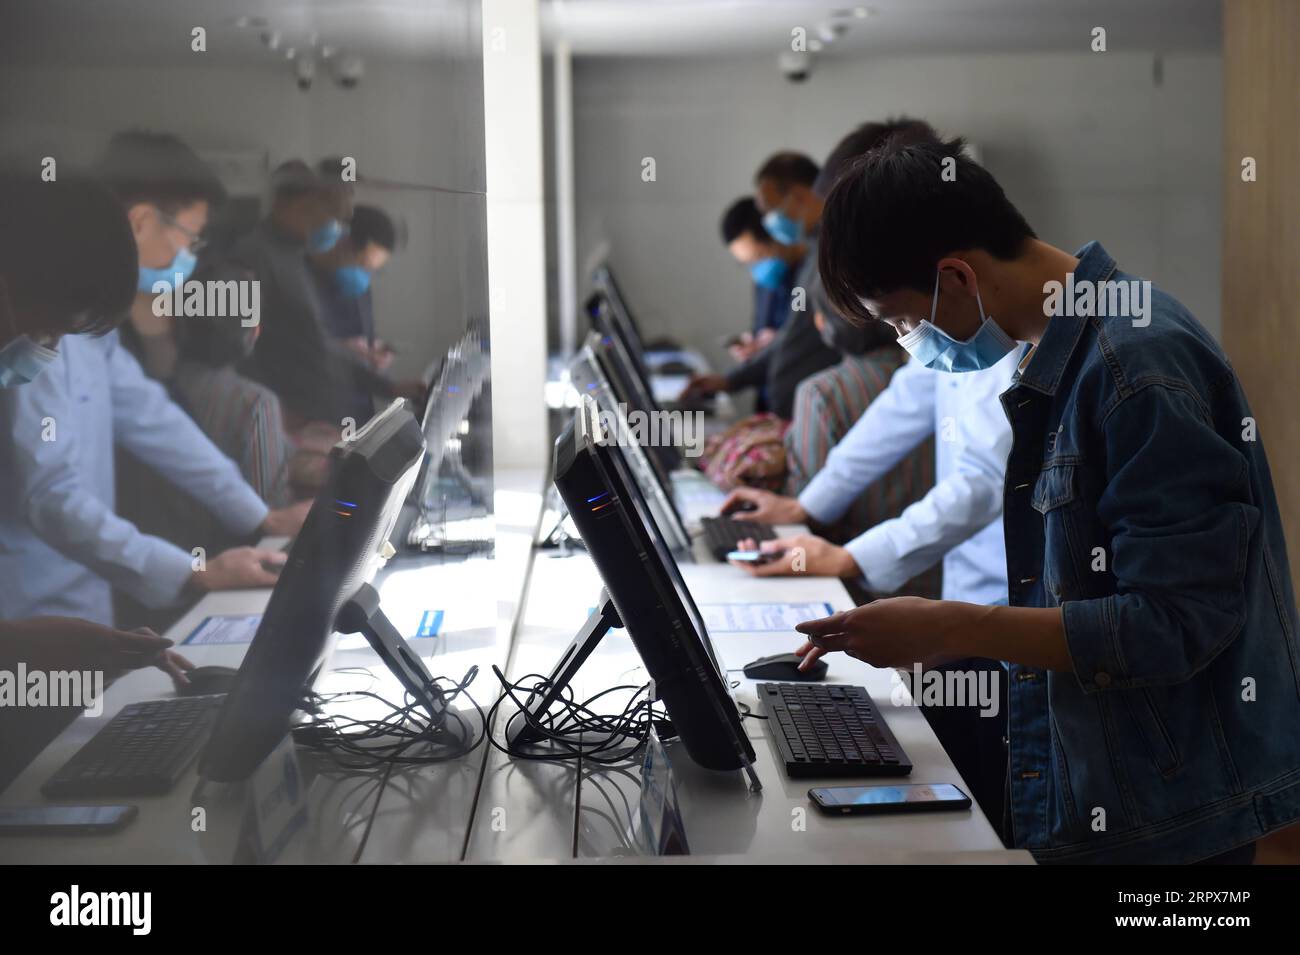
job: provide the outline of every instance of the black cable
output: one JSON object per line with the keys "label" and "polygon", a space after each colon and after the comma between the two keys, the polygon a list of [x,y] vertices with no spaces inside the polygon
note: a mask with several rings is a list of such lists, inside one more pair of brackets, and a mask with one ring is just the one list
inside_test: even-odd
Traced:
{"label": "black cable", "polygon": [[737,700],[736,705],[740,713],[742,719],[768,720],[768,716],[763,714],[754,713],[747,704]]}
{"label": "black cable", "polygon": [[[343,691],[324,694],[307,692],[300,705],[311,719],[294,730],[295,742],[307,749],[326,754],[342,769],[351,772],[403,765],[429,765],[458,759],[476,750],[487,737],[486,714],[467,689],[479,673],[474,665],[458,683],[446,677],[435,677],[426,690],[441,701],[443,708],[436,719],[407,691],[399,704],[369,690]],[[388,710],[379,718],[360,718],[326,710],[340,703],[358,700],[376,701]],[[475,732],[452,704],[463,695],[478,716],[479,729]]]}
{"label": "black cable", "polygon": [[[609,766],[635,758],[645,745],[652,727],[667,720],[667,714],[654,706],[648,695],[650,685],[620,685],[608,688],[581,702],[575,701],[571,686],[564,686],[546,713],[534,715],[528,710],[535,700],[550,691],[554,685],[550,679],[539,674],[531,674],[511,683],[497,667],[492,667],[503,691],[488,712],[488,726],[495,726],[498,709],[508,699],[517,709],[501,728],[507,742],[498,741],[489,731],[488,743],[511,758],[553,761],[580,760]],[[510,729],[520,718],[542,739],[539,743],[510,744]],[[608,696],[620,692],[631,693],[621,712],[614,714],[597,713],[594,706]]]}

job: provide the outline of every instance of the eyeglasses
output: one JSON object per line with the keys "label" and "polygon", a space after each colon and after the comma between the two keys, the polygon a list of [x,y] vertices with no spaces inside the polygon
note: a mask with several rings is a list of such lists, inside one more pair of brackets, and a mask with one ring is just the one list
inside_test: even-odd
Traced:
{"label": "eyeglasses", "polygon": [[160,208],[154,206],[155,210],[160,218],[166,225],[179,231],[187,238],[189,251],[197,257],[208,244],[208,240],[183,225],[172,216]]}

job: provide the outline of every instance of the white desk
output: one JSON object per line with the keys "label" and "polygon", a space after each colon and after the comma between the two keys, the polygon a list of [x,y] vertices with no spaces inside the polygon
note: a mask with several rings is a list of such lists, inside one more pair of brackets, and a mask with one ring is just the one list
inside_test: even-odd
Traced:
{"label": "white desk", "polygon": [[[811,862],[1033,862],[1027,852],[1008,852],[977,806],[964,812],[886,817],[828,818],[812,808],[805,792],[814,785],[846,784],[843,780],[790,780],[784,775],[764,720],[746,719],[743,723],[758,755],[755,766],[764,791],[750,795],[743,773],[719,773],[698,769],[677,744],[668,743],[692,857],[698,861]],[[630,854],[625,838],[640,794],[640,766],[584,767],[581,775],[572,763],[519,761],[494,750],[489,756],[466,856],[471,861],[524,861],[609,858]],[[583,551],[564,557],[540,552],[536,554],[508,671],[511,680],[550,670],[597,599],[603,582]],[[951,782],[969,791],[918,709],[891,703],[898,696],[894,671],[875,669],[838,653],[828,658],[828,680],[865,685],[915,766],[907,782]],[[714,562],[696,541],[696,564],[682,563],[681,570],[697,604],[736,602],[829,602],[836,611],[854,606],[842,584],[833,578],[755,578],[734,567]],[[612,685],[641,685],[649,679],[625,631],[614,631],[605,637],[574,680],[575,698],[582,699]],[[713,635],[713,643],[736,688],[737,700],[759,713],[754,682],[744,678],[739,668],[756,657],[793,650],[800,641],[795,633],[726,633]],[[704,513],[715,513],[719,494],[698,488],[678,498],[688,524]],[[674,475],[680,492],[690,476]],[[800,527],[778,527],[780,534],[798,533]]]}
{"label": "white desk", "polygon": [[[624,837],[640,792],[639,766],[578,768],[570,763],[515,761],[487,746],[455,762],[378,774],[316,774],[307,790],[310,819],[277,862],[589,861],[625,857]],[[481,672],[471,691],[486,708],[496,697],[493,663],[515,678],[549,671],[597,599],[602,583],[587,555],[530,551],[541,506],[542,475],[536,471],[497,472],[495,558],[437,564],[396,560],[377,582],[385,611],[404,632],[425,608],[445,610],[441,636],[411,642],[434,674],[458,678],[474,664]],[[1028,853],[1006,852],[979,810],[921,816],[828,818],[812,810],[804,793],[819,780],[786,780],[761,719],[744,725],[756,751],[762,794],[749,794],[741,773],[713,773],[697,769],[677,744],[669,744],[693,862],[981,862],[1027,863]],[[191,831],[193,773],[166,797],[129,799],[140,808],[140,818],[123,832],[109,836],[0,839],[0,863],[231,862],[239,816],[236,807],[209,807],[207,832]],[[866,685],[914,764],[910,782],[954,782],[966,788],[918,710],[891,705],[892,675],[836,654],[829,659],[829,679]],[[681,566],[697,603],[827,601],[837,610],[852,605],[840,582],[825,578],[756,579],[731,566],[703,562]],[[143,669],[121,678],[106,693],[104,717],[74,721],[0,797],[0,806],[42,804],[38,787],[124,704],[171,694],[170,682],[160,671]],[[643,685],[647,677],[626,633],[617,630],[605,638],[574,681],[580,699],[613,684]],[[758,711],[752,683],[738,669],[755,656],[791,650],[798,642],[794,634],[715,634],[714,644],[738,685],[737,699]],[[397,697],[398,687],[367,645],[342,640],[322,691],[373,681]],[[211,614],[262,612],[269,590],[208,595],[167,634],[178,641]],[[194,662],[238,665],[246,646],[185,647]],[[717,505],[701,488],[688,520]],[[649,858],[635,862],[675,864],[684,860]],[[365,675],[336,671],[363,667]]]}
{"label": "white desk", "polygon": [[[504,663],[512,625],[522,593],[540,502],[541,471],[501,471],[496,474],[495,505],[498,534],[494,558],[441,562],[436,558],[395,559],[376,579],[384,610],[401,632],[414,632],[424,608],[444,610],[444,623],[439,637],[410,641],[434,674],[459,678],[473,664],[482,671],[472,690],[488,703],[496,695],[490,665]],[[173,791],[165,796],[87,802],[127,802],[140,807],[139,819],[118,834],[90,837],[28,837],[0,839],[0,862],[82,863],[121,862],[141,863],[230,862],[234,857],[243,806],[207,806],[207,832],[192,831],[196,776],[193,767]],[[316,757],[306,756],[303,770],[312,780],[307,790],[308,822],[276,861],[345,863],[358,860],[371,819],[386,813],[384,773],[313,773]],[[0,806],[41,805],[40,785],[127,703],[173,695],[170,679],[155,669],[128,672],[107,690],[101,718],[79,717],[35,759],[0,796]],[[437,810],[422,845],[439,859],[460,859],[484,752],[479,750],[462,760],[413,773],[392,773],[387,782],[396,793],[414,784],[441,798],[425,804]],[[401,698],[400,686],[360,637],[341,637],[328,673],[316,686],[322,692],[369,686],[391,698]],[[166,633],[179,644],[203,618],[217,614],[256,614],[264,610],[270,590],[250,590],[207,595]],[[248,645],[185,646],[180,650],[196,664],[239,665]],[[404,834],[398,827],[380,829],[382,849]]]}
{"label": "white desk", "polygon": [[[541,471],[497,471],[494,497],[496,534],[495,560],[489,568],[476,567],[468,560],[460,571],[447,567],[425,576],[413,589],[435,587],[444,592],[438,599],[450,602],[469,598],[492,613],[489,627],[450,628],[432,655],[421,654],[432,673],[458,679],[473,665],[480,671],[469,691],[486,711],[497,697],[500,686],[491,670],[494,665],[504,670],[522,602],[542,505],[543,476]],[[458,862],[463,856],[489,746],[485,745],[468,756],[448,763],[394,770],[377,803],[374,819],[360,862]],[[483,602],[481,582],[493,588],[497,599]]]}

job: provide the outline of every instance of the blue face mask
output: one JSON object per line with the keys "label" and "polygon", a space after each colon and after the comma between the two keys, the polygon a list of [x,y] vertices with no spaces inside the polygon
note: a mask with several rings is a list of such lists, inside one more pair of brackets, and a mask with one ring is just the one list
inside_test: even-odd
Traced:
{"label": "blue face mask", "polygon": [[0,349],[0,387],[6,388],[31,382],[58,356],[55,350],[35,342],[26,333],[16,337]]}
{"label": "blue face mask", "polygon": [[313,253],[323,253],[332,249],[345,232],[339,220],[331,218],[313,231],[307,239],[307,250]]}
{"label": "blue face mask", "polygon": [[371,280],[371,275],[365,268],[355,265],[344,265],[335,269],[334,276],[335,284],[343,295],[349,298],[357,298],[364,294],[369,288]]}
{"label": "blue face mask", "polygon": [[976,296],[982,327],[966,341],[955,340],[933,324],[939,292],[939,275],[937,271],[930,319],[897,340],[898,344],[925,367],[940,371],[960,373],[991,368],[1015,348],[1015,342],[992,319],[985,315],[977,287]]}
{"label": "blue face mask", "polygon": [[760,287],[772,291],[778,289],[788,270],[788,265],[784,260],[774,257],[769,257],[753,263],[750,267],[750,274],[753,282]]}
{"label": "blue face mask", "polygon": [[[163,268],[152,269],[141,266],[138,271],[138,292],[153,293],[155,283],[161,282],[170,287],[175,283],[182,283],[192,274],[197,263],[197,258],[188,249],[178,248],[172,262]],[[181,276],[179,280],[175,277],[179,274]]]}
{"label": "blue face mask", "polygon": [[783,245],[796,245],[804,236],[804,227],[802,222],[795,221],[779,209],[773,209],[764,215],[762,222],[765,229],[772,238]]}
{"label": "blue face mask", "polygon": [[19,332],[5,281],[0,278],[0,335],[9,334],[10,338],[0,349],[0,389],[32,382],[57,356],[55,349],[36,343],[27,334]]}

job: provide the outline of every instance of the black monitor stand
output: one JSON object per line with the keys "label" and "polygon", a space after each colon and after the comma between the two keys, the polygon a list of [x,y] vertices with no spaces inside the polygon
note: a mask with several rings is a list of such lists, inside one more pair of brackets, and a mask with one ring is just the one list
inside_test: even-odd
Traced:
{"label": "black monitor stand", "polygon": [[383,662],[434,721],[440,720],[446,709],[443,693],[419,657],[411,651],[406,642],[380,608],[378,592],[369,584],[364,584],[342,606],[335,617],[335,629],[342,633],[361,633],[380,657]]}
{"label": "black monitor stand", "polygon": [[533,727],[540,722],[549,709],[561,695],[602,639],[609,631],[624,626],[606,589],[602,589],[597,606],[591,613],[583,627],[579,630],[549,675],[544,691],[531,693],[523,714],[518,714],[511,720],[506,742],[511,746],[543,741],[545,737]]}

